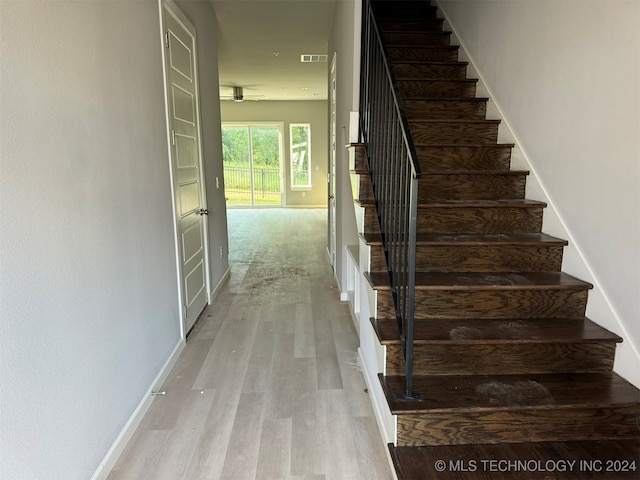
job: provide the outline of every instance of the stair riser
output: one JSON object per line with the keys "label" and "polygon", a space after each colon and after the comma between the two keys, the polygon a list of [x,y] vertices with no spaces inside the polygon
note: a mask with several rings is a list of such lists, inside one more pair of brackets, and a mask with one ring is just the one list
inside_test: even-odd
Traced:
{"label": "stair riser", "polygon": [[[461,319],[484,318],[489,319],[530,318],[575,318],[584,316],[588,294],[587,290],[559,289],[543,289],[517,290],[417,290],[415,301],[415,319],[440,319],[457,318]],[[395,311],[390,291],[378,291],[377,313],[376,318],[395,318]]]}
{"label": "stair riser", "polygon": [[[414,348],[414,374],[453,375],[478,375],[566,373],[607,372],[612,370],[616,345],[611,342],[585,342],[583,343],[568,343],[462,344],[416,344]],[[405,375],[405,370],[403,351],[400,345],[391,345],[387,347],[386,375]]]}
{"label": "stair riser", "polygon": [[463,63],[456,64],[438,63],[396,63],[392,67],[396,80],[409,80],[418,78],[435,80],[436,79],[448,80],[465,79],[466,77],[467,66]]}
{"label": "stair riser", "polygon": [[632,438],[640,434],[638,426],[639,405],[604,408],[550,408],[452,413],[438,413],[415,415],[398,415],[398,446],[406,446],[449,445],[511,443],[573,440],[587,440]]}
{"label": "stair riser", "polygon": [[425,1],[423,2],[404,2],[392,3],[384,2],[383,4],[376,2],[373,6],[377,18],[435,18],[437,8]]}
{"label": "stair riser", "polygon": [[[538,246],[534,245],[459,245],[418,245],[416,252],[417,271],[427,272],[541,272],[560,271],[562,263],[563,247],[559,245]],[[371,263],[369,271],[382,272],[387,270],[383,246],[373,245],[371,249]]]}
{"label": "stair riser", "polygon": [[[524,198],[526,182],[526,175],[501,174],[491,175],[482,175],[465,174],[461,175],[426,175],[419,181],[418,201],[424,203],[449,200],[496,200],[505,198],[514,199]],[[366,175],[360,175],[358,181],[360,194],[357,198],[362,201],[366,199],[372,200],[373,196],[370,177]]]}
{"label": "stair riser", "polygon": [[448,200],[488,200],[511,199],[523,199],[525,195],[526,175],[502,174],[494,175],[425,175],[421,180],[419,186],[419,198],[422,203]]}
{"label": "stair riser", "polygon": [[415,144],[433,144],[438,145],[447,144],[471,144],[496,143],[498,134],[498,124],[491,122],[468,123],[451,121],[451,122],[417,123],[410,123],[410,130]]}
{"label": "stair riser", "polygon": [[477,147],[455,146],[438,147],[418,146],[416,149],[417,154],[424,171],[486,170],[496,171],[503,170],[509,170],[510,166],[511,152],[511,147],[495,146]]}
{"label": "stair riser", "polygon": [[364,172],[368,171],[368,166],[366,152],[366,147],[362,144],[355,144],[348,147],[349,154],[349,170],[352,172]]}
{"label": "stair riser", "polygon": [[388,45],[406,45],[411,46],[415,45],[422,46],[446,46],[450,45],[450,32],[442,32],[441,33],[425,34],[413,34],[391,33],[384,34],[384,42]]}
{"label": "stair riser", "polygon": [[388,19],[386,20],[380,20],[378,23],[379,27],[382,32],[402,32],[406,33],[413,32],[439,32],[443,30],[443,21],[441,20],[426,19],[422,20],[406,20]]}
{"label": "stair riser", "polygon": [[427,81],[397,80],[398,87],[403,98],[432,99],[440,99],[444,98],[449,99],[466,98],[470,99],[476,96],[476,82],[439,80]]}
{"label": "stair riser", "polygon": [[460,233],[473,234],[506,233],[532,233],[541,231],[542,221],[542,208],[490,207],[475,207],[453,208],[430,207],[419,212],[417,226],[419,233],[448,234],[456,234]]}
{"label": "stair riser", "polygon": [[473,120],[481,120],[485,118],[486,112],[486,102],[472,100],[442,101],[434,101],[429,102],[417,102],[407,101],[404,105],[405,113],[409,121],[431,119],[438,120],[442,119],[447,120],[458,120],[462,119]]}
{"label": "stair riser", "polygon": [[351,181],[353,198],[358,200],[362,202],[369,203],[374,201],[374,197],[371,185],[371,181],[368,174],[355,174],[351,173]]}
{"label": "stair riser", "polygon": [[458,50],[456,47],[442,46],[437,46],[433,47],[418,48],[410,47],[388,47],[387,52],[392,63],[399,62],[413,61],[436,62],[453,62],[458,61]]}
{"label": "stair riser", "polygon": [[375,207],[366,207],[364,214],[364,226],[363,224],[364,232],[361,233],[375,234],[379,234],[380,232],[379,222],[377,216]]}

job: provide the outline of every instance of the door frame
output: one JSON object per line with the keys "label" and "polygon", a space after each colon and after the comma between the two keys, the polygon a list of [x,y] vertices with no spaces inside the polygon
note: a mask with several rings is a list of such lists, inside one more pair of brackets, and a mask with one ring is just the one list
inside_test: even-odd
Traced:
{"label": "door frame", "polygon": [[[185,323],[187,319],[187,308],[183,283],[183,275],[181,246],[180,217],[176,195],[176,173],[174,167],[176,160],[173,155],[171,132],[169,77],[167,50],[165,46],[165,36],[166,28],[165,15],[170,15],[188,31],[193,39],[195,106],[195,117],[198,136],[198,145],[200,188],[200,200],[202,208],[207,208],[202,141],[201,115],[197,44],[197,37],[195,28],[190,21],[173,0],[158,0],[160,19],[160,25],[165,111],[168,156],[170,172],[172,206],[173,210],[173,221],[177,275],[177,286],[179,303],[178,308],[178,313],[180,320],[180,336],[184,341],[188,332]],[[205,284],[207,304],[211,303],[210,253],[209,249],[208,216],[203,214],[203,238],[205,277]]]}
{"label": "door frame", "polygon": [[329,99],[330,131],[329,130],[330,144],[329,175],[328,180],[328,244],[327,248],[330,263],[335,273],[337,258],[337,223],[336,219],[337,201],[336,197],[337,193],[336,184],[337,150],[337,63],[336,57],[337,53],[333,52],[330,70]]}
{"label": "door frame", "polygon": [[[250,132],[252,127],[277,127],[279,132],[279,159],[280,195],[280,203],[271,205],[235,205],[231,207],[227,204],[227,208],[281,208],[286,205],[286,193],[287,189],[285,185],[286,181],[285,166],[288,157],[285,157],[285,123],[280,121],[266,122],[258,121],[243,122],[235,121],[221,121],[221,128],[226,127],[247,127],[249,130],[249,143],[251,148],[251,137]],[[251,173],[253,176],[253,156],[250,150]],[[223,171],[224,169],[224,157],[223,159]]]}

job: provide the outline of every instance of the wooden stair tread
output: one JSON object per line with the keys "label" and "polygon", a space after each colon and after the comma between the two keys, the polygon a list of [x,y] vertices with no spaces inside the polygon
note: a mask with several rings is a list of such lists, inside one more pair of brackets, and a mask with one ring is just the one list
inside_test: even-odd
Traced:
{"label": "wooden stair tread", "polygon": [[427,118],[423,119],[412,119],[408,121],[410,127],[414,125],[418,126],[420,125],[443,124],[450,124],[454,123],[465,124],[500,124],[501,120],[489,119],[467,119],[463,118],[457,119],[434,119]]}
{"label": "wooden stair tread", "polygon": [[[425,108],[435,103],[442,102],[455,102],[478,103],[483,103],[488,101],[487,97],[456,98],[455,98],[428,98],[408,98],[402,99],[405,107],[409,104],[413,105],[420,104],[424,104]],[[443,81],[438,79],[433,79],[433,81]],[[449,82],[452,80],[444,80]]]}
{"label": "wooden stair tread", "polygon": [[[473,148],[486,150],[487,149],[492,149],[514,148],[516,144],[508,143],[482,144],[475,143],[463,144],[452,144],[442,143],[444,144],[432,145],[429,144],[425,145],[416,144],[416,146],[425,149],[435,148],[439,149],[444,148],[453,148],[457,149],[466,148]],[[466,100],[470,99],[433,99],[435,100],[449,101]]]}
{"label": "wooden stair tread", "polygon": [[[481,343],[528,343],[612,341],[618,343],[622,341],[620,337],[585,318],[568,318],[562,319],[552,318],[548,319],[443,319],[424,321],[416,321],[414,328],[415,344],[445,343],[462,343],[466,344]],[[381,344],[388,345],[401,345],[396,319],[371,319]]]}
{"label": "wooden stair tread", "polygon": [[535,208],[547,206],[545,202],[527,199],[499,199],[497,200],[455,200],[432,202],[423,205],[424,207],[453,208],[463,208],[474,207],[478,208],[487,207],[503,207],[507,208],[514,207]]}
{"label": "wooden stair tread", "polygon": [[450,170],[446,171],[431,171],[423,172],[423,176],[432,176],[457,175],[461,175],[492,176],[496,175],[505,176],[515,176],[528,175],[530,172],[526,170]]}
{"label": "wooden stair tread", "polygon": [[414,40],[418,39],[425,40],[431,40],[437,38],[448,37],[452,35],[452,31],[448,30],[441,30],[443,31],[429,32],[409,33],[403,32],[399,32],[392,34],[386,33],[388,32],[383,33],[385,44],[390,45],[408,45],[405,43],[394,43],[393,39],[403,38],[407,40]]}
{"label": "wooden stair tread", "polygon": [[379,25],[380,33],[422,33],[430,31],[429,28],[439,28],[441,29],[444,23],[444,19],[440,18],[430,19],[421,19],[389,18],[381,21]]}
{"label": "wooden stair tread", "polygon": [[[594,288],[591,284],[578,279],[563,272],[525,273],[482,273],[474,272],[434,273],[416,272],[415,281],[417,290],[488,290],[492,291],[501,290],[571,289],[584,290]],[[378,290],[391,290],[388,274],[380,272],[366,272],[373,287]]]}
{"label": "wooden stair tread", "polygon": [[421,50],[438,49],[455,50],[459,50],[460,47],[456,45],[416,45],[394,44],[386,44],[387,48],[393,48],[413,50]]}
{"label": "wooden stair tread", "polygon": [[[464,79],[450,78],[452,79],[433,77],[435,78],[422,78],[418,79],[414,77],[401,77],[396,79],[399,84],[411,82],[414,83],[418,82],[423,83],[436,83],[459,84],[475,84],[478,80],[470,79]],[[472,97],[438,97],[424,96],[417,94],[414,96],[408,93],[402,97],[403,102],[411,102],[422,101],[426,102],[433,101],[460,101],[464,100],[471,101],[486,101],[486,98]]]}
{"label": "wooden stair tread", "polygon": [[591,408],[637,404],[640,414],[640,391],[614,372],[605,373],[570,373],[514,375],[415,375],[413,380],[414,392],[419,396],[419,400],[409,400],[399,399],[404,392],[405,386],[405,376],[380,376],[387,400],[390,406],[392,414],[418,414],[422,412],[450,412],[500,410],[519,410],[553,408]]}
{"label": "wooden stair tread", "polygon": [[[593,479],[608,480],[637,479],[640,468],[640,438],[628,439],[514,443],[412,447],[388,445],[398,480],[436,479],[441,480],[505,480],[509,479],[550,480],[586,480]],[[508,463],[500,472],[498,461],[515,462],[534,462],[531,467],[517,471],[516,467],[510,468]],[[617,468],[610,468],[607,472],[607,467],[616,467],[615,462],[607,465],[608,461],[621,462]],[[555,462],[546,468],[548,461]],[[562,470],[553,466],[566,467]],[[622,468],[626,460],[626,468]]]}
{"label": "wooden stair tread", "polygon": [[[514,207],[533,208],[545,207],[547,203],[539,201],[527,199],[502,199],[498,200],[456,200],[432,202],[417,205],[419,209],[428,208],[451,208],[451,209],[472,207],[477,208],[490,207],[494,208],[497,207],[510,208]],[[364,207],[371,206],[375,206],[374,201],[358,200],[353,201],[359,205]]]}
{"label": "wooden stair tread", "polygon": [[[456,235],[426,234],[417,233],[416,240],[418,245],[486,245],[490,244],[505,245],[518,245],[548,243],[554,244],[567,245],[568,241],[542,233],[501,234],[478,234],[468,235],[464,234]],[[362,235],[362,237],[368,245],[382,245],[382,236],[379,234],[367,233]]]}

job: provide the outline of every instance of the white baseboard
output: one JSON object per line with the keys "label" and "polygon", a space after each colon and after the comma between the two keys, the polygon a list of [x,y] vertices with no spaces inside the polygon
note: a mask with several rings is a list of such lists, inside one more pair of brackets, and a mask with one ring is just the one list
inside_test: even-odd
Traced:
{"label": "white baseboard", "polygon": [[210,293],[209,300],[209,304],[212,304],[223,285],[229,280],[230,274],[230,268],[227,268],[227,269],[218,283],[213,289]]}
{"label": "white baseboard", "polygon": [[[387,431],[386,423],[375,393],[376,389],[372,382],[373,380],[369,377],[367,367],[363,357],[361,348],[358,348],[358,360],[360,364],[367,387],[374,412],[380,433],[385,445],[390,439],[395,438],[395,432],[392,433]],[[378,387],[379,390],[382,387]],[[375,381],[377,381],[376,377]]]}
{"label": "white baseboard", "polygon": [[149,409],[154,398],[151,393],[162,386],[185,346],[185,341],[180,338],[173,351],[139,403],[127,422],[98,466],[89,480],[105,480],[111,471],[141,422],[144,416]]}

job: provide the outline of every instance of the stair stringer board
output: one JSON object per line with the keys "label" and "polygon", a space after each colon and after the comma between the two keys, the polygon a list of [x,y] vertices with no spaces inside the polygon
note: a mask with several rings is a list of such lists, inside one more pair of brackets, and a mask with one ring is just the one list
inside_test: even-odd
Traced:
{"label": "stair stringer board", "polygon": [[360,242],[360,284],[361,292],[359,297],[360,301],[359,322],[360,346],[358,350],[363,373],[380,432],[384,442],[396,444],[397,438],[397,416],[392,414],[381,384],[378,377],[379,373],[386,373],[386,362],[387,347],[381,344],[370,320],[374,316],[377,309],[377,293],[363,274],[370,269],[370,248],[361,237]]}
{"label": "stair stringer board", "polygon": [[538,173],[534,160],[527,154],[510,124],[509,119],[496,101],[495,96],[477,66],[477,60],[469,54],[464,41],[455,26],[448,19],[446,13],[436,0],[434,4],[438,6],[437,16],[444,19],[444,29],[452,31],[451,44],[459,46],[459,60],[468,62],[467,78],[477,78],[476,97],[488,97],[486,119],[501,119],[498,134],[498,143],[511,143],[515,145],[512,151],[511,169],[529,171],[526,187],[526,198],[547,203],[543,218],[543,231],[548,234],[569,240],[569,244],[564,249],[562,270],[595,286],[589,295],[587,314],[595,323],[615,333],[624,339],[618,344],[615,357],[614,371],[640,389],[640,346],[636,345],[615,308],[602,283],[595,273],[578,241],[560,212],[552,196]]}
{"label": "stair stringer board", "polygon": [[[350,256],[348,268],[353,270],[354,282],[354,293],[347,298],[359,339],[358,358],[381,437],[384,443],[397,444],[397,415],[392,415],[381,384],[378,377],[379,373],[385,373],[386,363],[386,346],[381,344],[370,320],[375,314],[377,307],[377,294],[365,276],[365,272],[369,271],[371,259],[371,248],[360,235],[357,247],[353,249],[353,254],[357,249],[357,259]],[[361,236],[365,231],[365,208],[357,201],[355,184],[358,175],[349,175],[355,218],[357,231]]]}

